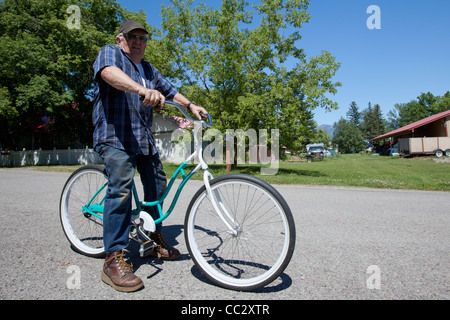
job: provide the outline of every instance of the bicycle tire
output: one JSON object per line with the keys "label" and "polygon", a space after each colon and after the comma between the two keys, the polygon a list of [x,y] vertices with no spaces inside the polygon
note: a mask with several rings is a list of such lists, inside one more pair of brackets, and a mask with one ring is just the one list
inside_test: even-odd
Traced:
{"label": "bicycle tire", "polygon": [[234,230],[239,230],[238,234],[233,236],[215,212],[207,195],[206,186],[201,187],[194,196],[189,205],[184,222],[186,243],[189,253],[195,264],[206,277],[214,284],[228,289],[240,291],[253,291],[265,286],[279,277],[288,265],[292,257],[295,246],[295,223],[289,207],[284,199],[277,190],[263,180],[252,176],[241,174],[228,174],[209,181],[214,194],[219,195],[224,205],[238,223]]}
{"label": "bicycle tire", "polygon": [[[100,257],[104,256],[103,236],[103,221],[95,216],[83,213],[83,209],[94,196],[97,191],[108,181],[104,167],[96,165],[88,165],[80,168],[73,172],[66,182],[61,195],[60,202],[60,219],[63,230],[65,234],[75,251],[90,257]],[[100,202],[106,191],[106,187],[94,200]]]}

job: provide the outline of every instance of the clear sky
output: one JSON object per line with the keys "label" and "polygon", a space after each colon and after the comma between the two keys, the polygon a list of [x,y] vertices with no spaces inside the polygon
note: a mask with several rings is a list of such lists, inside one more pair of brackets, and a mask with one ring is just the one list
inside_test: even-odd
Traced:
{"label": "clear sky", "polygon": [[[380,105],[384,116],[398,103],[403,103],[415,99],[423,92],[430,92],[436,95],[441,95],[450,90],[450,0],[311,0],[309,10],[311,21],[301,29],[302,40],[298,44],[311,57],[320,54],[322,50],[327,50],[342,64],[334,79],[343,83],[337,94],[329,97],[340,105],[338,110],[327,112],[321,109],[315,109],[315,119],[318,124],[332,124],[345,116],[351,102],[356,101],[360,111],[366,109],[369,102]],[[131,11],[142,9],[146,12],[149,25],[159,26],[160,20],[160,4],[170,5],[170,0],[147,1],[137,0],[118,0],[121,5]],[[367,20],[373,23],[373,12],[367,13],[367,8],[375,4],[380,10],[380,29],[368,29]],[[221,1],[204,0],[208,5],[217,6]],[[246,1],[256,4],[257,0]]]}

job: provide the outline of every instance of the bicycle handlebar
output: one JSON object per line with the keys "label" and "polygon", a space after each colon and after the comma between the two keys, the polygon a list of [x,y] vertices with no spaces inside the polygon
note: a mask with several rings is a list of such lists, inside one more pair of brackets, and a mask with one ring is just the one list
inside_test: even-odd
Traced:
{"label": "bicycle handlebar", "polygon": [[[185,117],[192,123],[199,120],[197,120],[193,119],[187,112],[185,109],[178,104],[174,102],[170,101],[166,101],[165,104],[175,106],[183,115]],[[208,114],[199,113],[204,118],[208,118],[208,122],[201,120],[203,127],[212,127],[213,125],[211,116]],[[144,98],[143,96],[140,96],[140,101],[142,102]]]}
{"label": "bicycle handlebar", "polygon": [[[193,119],[187,112],[185,109],[178,104],[171,101],[166,101],[165,105],[171,105],[176,107],[189,121],[193,123],[198,120]],[[201,120],[202,124],[207,127],[211,127],[213,126],[212,119],[210,115],[211,114],[206,114],[200,113],[200,116],[208,118],[208,122],[204,121],[206,120]]]}

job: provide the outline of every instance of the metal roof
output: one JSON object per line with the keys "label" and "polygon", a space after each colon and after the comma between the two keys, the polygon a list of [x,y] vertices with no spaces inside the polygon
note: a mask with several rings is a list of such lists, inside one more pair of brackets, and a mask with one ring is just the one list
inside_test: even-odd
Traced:
{"label": "metal roof", "polygon": [[397,136],[402,134],[406,134],[410,132],[413,132],[418,128],[446,117],[450,115],[450,110],[448,110],[441,113],[437,114],[431,116],[410,124],[408,125],[387,133],[372,139],[372,141],[375,141],[390,137]]}

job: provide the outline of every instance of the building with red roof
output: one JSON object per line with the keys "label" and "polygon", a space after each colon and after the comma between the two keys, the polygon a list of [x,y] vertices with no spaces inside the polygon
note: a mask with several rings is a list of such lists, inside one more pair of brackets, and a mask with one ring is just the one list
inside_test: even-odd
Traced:
{"label": "building with red roof", "polygon": [[435,154],[439,156],[444,155],[442,154],[450,155],[450,109],[441,113],[433,115],[392,131],[371,139],[375,142],[376,141],[391,140],[391,145],[399,143],[399,152],[405,154]]}

